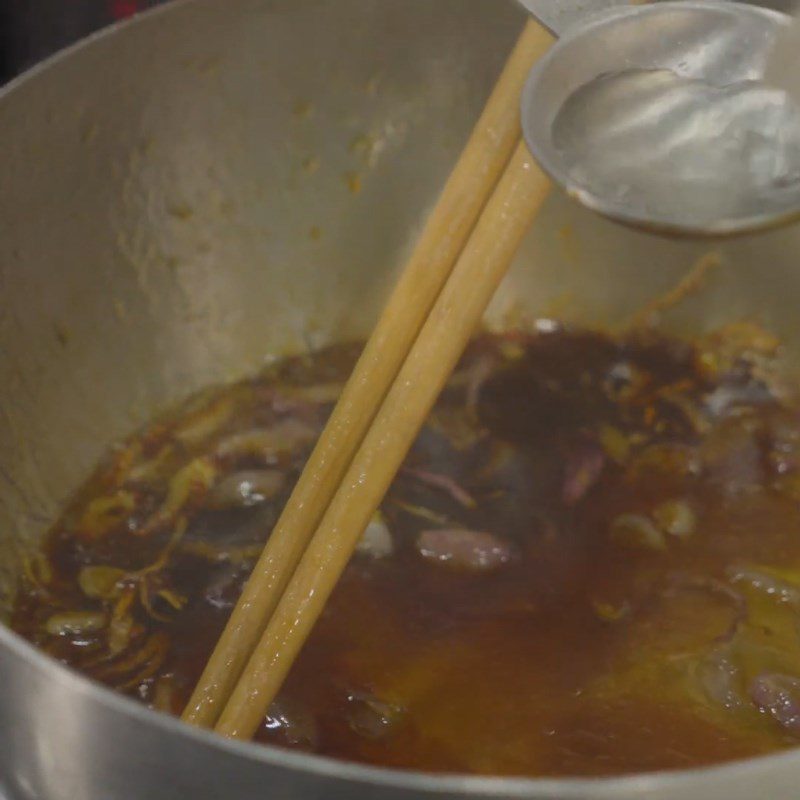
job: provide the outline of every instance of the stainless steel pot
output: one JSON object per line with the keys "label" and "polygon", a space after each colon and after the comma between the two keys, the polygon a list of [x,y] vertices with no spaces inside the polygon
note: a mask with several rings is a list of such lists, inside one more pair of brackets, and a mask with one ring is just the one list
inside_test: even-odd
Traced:
{"label": "stainless steel pot", "polygon": [[[107,444],[201,385],[246,375],[276,355],[367,332],[394,273],[436,195],[523,20],[515,5],[497,0],[191,0],[170,5],[63,54],[12,85],[0,97],[0,583],[7,601],[20,555],[33,545]],[[509,781],[430,776],[369,769],[222,740],[136,706],[67,671],[2,628],[0,635],[0,777],[11,800],[146,800],[228,798],[555,798],[795,798],[800,780],[800,752],[708,770],[605,781]],[[615,324],[677,279],[706,246],[653,239],[614,227],[554,195],[488,316],[492,323],[550,313],[588,323]],[[687,301],[668,321],[688,332],[752,314],[786,338],[789,355],[800,350],[798,229],[724,244],[725,263],[707,291]]]}

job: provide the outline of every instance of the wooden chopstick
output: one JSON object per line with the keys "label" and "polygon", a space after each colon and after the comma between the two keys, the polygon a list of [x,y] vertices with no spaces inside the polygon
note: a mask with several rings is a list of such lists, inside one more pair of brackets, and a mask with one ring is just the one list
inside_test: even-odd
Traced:
{"label": "wooden chopstick", "polygon": [[389,389],[452,270],[467,239],[520,138],[519,105],[523,85],[533,64],[552,45],[552,36],[532,20],[525,27],[478,122],[367,345],[280,518],[183,713],[183,720],[208,727],[215,723],[260,638],[308,544]]}
{"label": "wooden chopstick", "polygon": [[467,344],[549,190],[549,181],[535,164],[521,141],[478,223],[353,460],[218,721],[215,730],[229,737],[248,738],[256,731],[349,560],[359,538],[377,508],[439,394]]}

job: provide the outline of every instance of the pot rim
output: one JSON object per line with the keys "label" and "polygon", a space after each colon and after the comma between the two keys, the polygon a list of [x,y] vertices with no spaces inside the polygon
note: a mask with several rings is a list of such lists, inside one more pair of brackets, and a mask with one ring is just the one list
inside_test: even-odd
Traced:
{"label": "pot rim", "polygon": [[236,756],[268,765],[300,771],[319,777],[368,785],[377,788],[391,788],[419,792],[521,798],[549,797],[556,796],[562,800],[580,800],[590,791],[593,798],[641,797],[657,790],[682,791],[701,779],[724,777],[733,782],[756,764],[765,775],[780,766],[800,765],[800,751],[795,750],[730,762],[721,765],[685,770],[664,771],[608,777],[568,778],[515,778],[431,773],[372,766],[245,741],[224,738],[209,730],[193,727],[170,715],[152,710],[130,698],[108,688],[59,663],[5,626],[0,624],[0,649],[7,648],[30,663],[32,668],[50,673],[54,681],[66,689],[85,696],[113,711],[133,718],[140,723],[158,728],[170,735],[182,737]]}
{"label": "pot rim", "polygon": [[[642,773],[608,777],[533,778],[485,777],[462,774],[441,774],[372,766],[245,741],[226,739],[209,730],[193,727],[170,715],[155,711],[92,680],[58,662],[15,633],[4,624],[0,624],[0,651],[7,649],[39,671],[49,674],[53,683],[90,699],[114,712],[131,717],[142,725],[155,727],[172,736],[182,737],[203,746],[218,749],[230,755],[276,768],[284,768],[318,777],[382,788],[437,794],[457,793],[468,796],[516,798],[557,797],[561,800],[577,800],[588,797],[611,800],[646,796],[655,791],[681,792],[708,780],[724,779],[729,785],[746,776],[751,779],[754,766],[762,776],[793,766],[800,775],[800,748],[774,754],[753,757],[700,768]],[[83,50],[130,27],[147,23],[154,18],[200,0],[172,0],[109,25],[62,49],[34,65],[0,88],[0,103],[38,77]]]}

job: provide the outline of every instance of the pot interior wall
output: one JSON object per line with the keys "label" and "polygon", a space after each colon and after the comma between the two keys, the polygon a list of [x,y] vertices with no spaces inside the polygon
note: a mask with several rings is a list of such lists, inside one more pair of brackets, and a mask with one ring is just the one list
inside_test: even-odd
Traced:
{"label": "pot interior wall", "polygon": [[[276,356],[366,334],[401,263],[477,115],[524,18],[514,4],[492,0],[228,0],[195,0],[164,9],[45,66],[0,97],[0,344],[0,587],[8,599],[20,553],[36,541],[109,443],[139,426],[153,413],[205,385],[244,376]],[[616,227],[553,195],[488,315],[493,325],[551,314],[579,323],[620,325],[647,299],[671,286],[709,245],[655,239]],[[798,295],[797,229],[720,245],[725,262],[704,291],[686,302],[666,322],[679,331],[695,331],[742,317],[757,317],[787,339],[789,353],[800,337],[793,299]]]}

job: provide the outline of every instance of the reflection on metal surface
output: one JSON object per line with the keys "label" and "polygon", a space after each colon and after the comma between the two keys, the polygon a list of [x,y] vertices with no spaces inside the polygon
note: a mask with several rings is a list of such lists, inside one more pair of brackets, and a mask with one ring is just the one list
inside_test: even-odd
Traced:
{"label": "reflection on metal surface", "polygon": [[[594,14],[600,13],[617,6],[626,6],[643,4],[644,0],[516,0],[557,36],[566,33],[571,26],[576,25]],[[744,3],[787,13],[796,13],[800,4],[797,0],[744,0]],[[719,0],[723,2],[732,2],[735,0]],[[650,0],[653,4],[661,0]]]}
{"label": "reflection on metal surface", "polygon": [[[19,83],[0,97],[0,361],[0,552],[11,576],[14,555],[39,535],[66,495],[79,484],[107,444],[200,386],[253,372],[272,356],[368,331],[388,283],[455,159],[523,21],[518,7],[495,0],[193,0],[175,3],[80,48]],[[37,653],[3,629],[0,633],[0,773],[13,800],[74,800],[79,786],[82,800],[259,799],[265,796],[335,800],[402,800],[472,798],[707,800],[793,800],[800,775],[800,755],[794,753],[714,770],[613,781],[498,781],[392,773],[222,741],[112,695]],[[545,208],[490,313],[490,323],[519,322],[553,310],[568,321],[608,325],[626,319],[649,298],[665,291],[706,248],[693,243],[660,241],[610,224],[556,194]],[[745,316],[759,317],[797,353],[800,229],[740,240],[726,249],[712,288],[671,316],[673,329],[692,332]],[[375,132],[386,142],[369,171],[354,141]],[[360,195],[351,195],[342,176],[354,170],[365,174]]]}
{"label": "reflection on metal surface", "polygon": [[796,218],[800,210],[800,113],[785,92],[752,83],[762,77],[777,32],[788,24],[789,17],[742,4],[685,1],[611,10],[562,38],[532,72],[523,96],[523,128],[532,152],[553,178],[586,206],[628,224],[666,232],[716,236],[766,227]]}
{"label": "reflection on metal surface", "polygon": [[628,5],[631,0],[519,0],[519,2],[555,35],[562,35],[572,26],[579,23],[590,15],[621,5]]}
{"label": "reflection on metal surface", "polygon": [[800,110],[785,92],[751,81],[720,87],[698,79],[684,78],[668,70],[631,70],[600,76],[577,90],[565,102],[554,119],[552,137],[574,191],[586,190],[600,198],[688,228],[710,228],[720,220],[759,216],[780,194],[781,202],[800,204]]}

